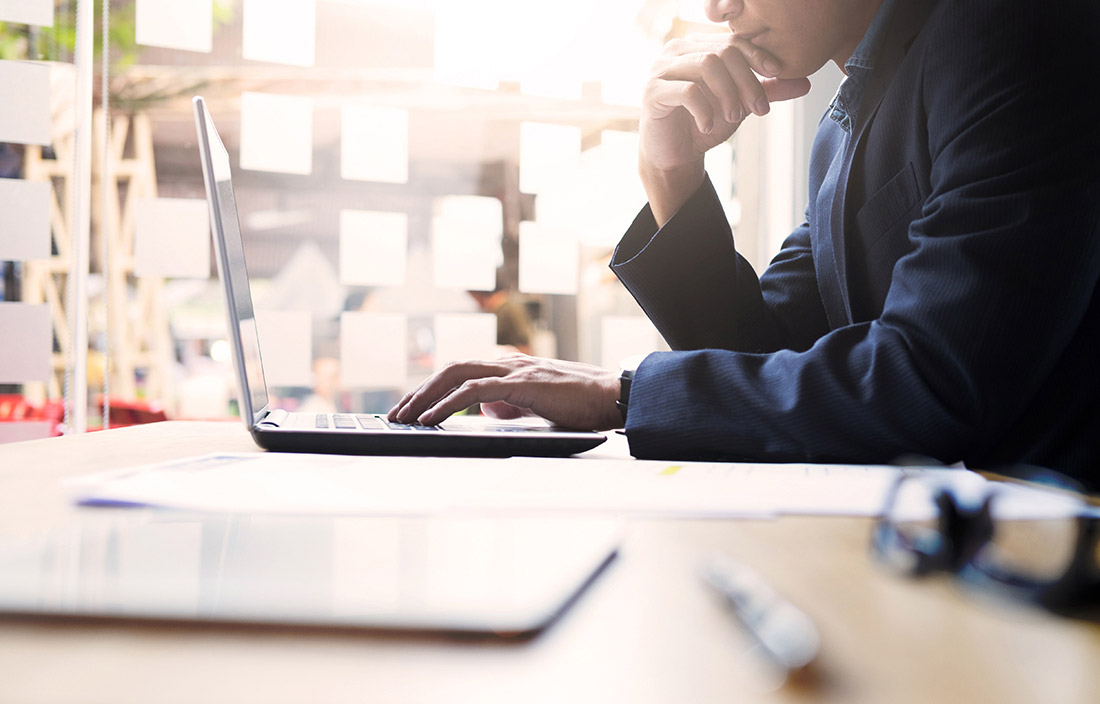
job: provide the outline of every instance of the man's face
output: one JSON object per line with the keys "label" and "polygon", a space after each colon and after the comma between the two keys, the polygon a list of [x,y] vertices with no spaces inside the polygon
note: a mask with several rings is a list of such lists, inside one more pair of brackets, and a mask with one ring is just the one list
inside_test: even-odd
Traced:
{"label": "man's face", "polygon": [[708,18],[716,22],[727,23],[732,31],[768,53],[778,61],[781,67],[780,78],[806,77],[814,73],[831,59],[841,67],[855,50],[882,0],[704,0]]}

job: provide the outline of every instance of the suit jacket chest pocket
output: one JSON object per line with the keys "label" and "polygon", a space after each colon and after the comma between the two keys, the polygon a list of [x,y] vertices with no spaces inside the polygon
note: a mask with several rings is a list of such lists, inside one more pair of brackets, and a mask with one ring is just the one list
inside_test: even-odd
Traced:
{"label": "suit jacket chest pocket", "polygon": [[894,263],[913,248],[908,238],[908,227],[912,220],[913,213],[920,205],[922,201],[920,190],[911,161],[875,192],[857,212],[855,217],[861,252],[857,255],[862,259],[862,266],[871,295],[876,298],[884,297],[889,285]]}

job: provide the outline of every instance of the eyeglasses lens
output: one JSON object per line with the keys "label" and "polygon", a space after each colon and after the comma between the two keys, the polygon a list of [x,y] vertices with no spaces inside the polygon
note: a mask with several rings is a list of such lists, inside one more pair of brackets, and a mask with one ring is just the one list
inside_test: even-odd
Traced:
{"label": "eyeglasses lens", "polygon": [[945,540],[940,530],[940,511],[936,502],[937,487],[928,483],[916,481],[903,481],[897,488],[897,492],[882,524],[883,537],[878,546],[880,558],[888,565],[902,572],[917,573],[936,569],[946,556]]}
{"label": "eyeglasses lens", "polygon": [[983,548],[973,562],[974,566],[986,573],[1011,576],[1034,582],[1053,582],[1065,574],[1072,561],[1078,533],[1077,521],[1072,517],[1022,520],[995,520],[993,537]]}

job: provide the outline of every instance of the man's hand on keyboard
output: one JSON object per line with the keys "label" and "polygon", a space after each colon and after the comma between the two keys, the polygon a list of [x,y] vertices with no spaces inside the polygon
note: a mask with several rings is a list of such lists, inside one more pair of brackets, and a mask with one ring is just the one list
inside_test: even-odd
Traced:
{"label": "man's hand on keyboard", "polygon": [[619,394],[618,372],[591,365],[515,354],[490,361],[470,361],[451,364],[405,395],[389,412],[388,419],[397,422],[436,425],[454,413],[479,402],[485,414],[502,419],[512,419],[527,415],[537,415],[557,425],[577,429],[605,430],[622,426],[622,417],[615,404]]}

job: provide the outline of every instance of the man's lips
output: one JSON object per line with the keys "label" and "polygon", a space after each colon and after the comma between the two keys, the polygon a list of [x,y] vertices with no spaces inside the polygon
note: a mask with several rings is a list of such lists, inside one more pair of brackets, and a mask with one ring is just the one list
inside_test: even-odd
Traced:
{"label": "man's lips", "polygon": [[766,28],[750,31],[740,31],[735,28],[731,28],[735,37],[752,43],[752,42],[770,30]]}

